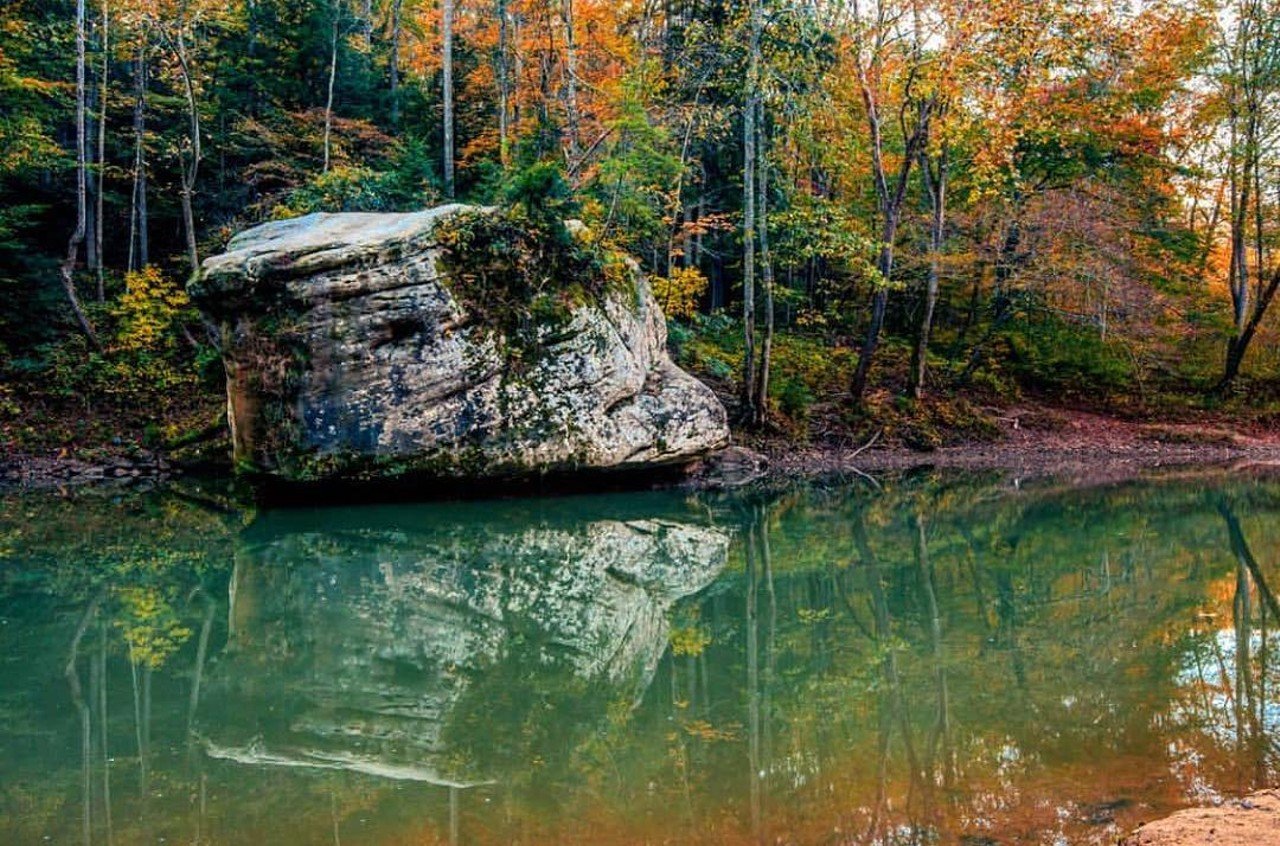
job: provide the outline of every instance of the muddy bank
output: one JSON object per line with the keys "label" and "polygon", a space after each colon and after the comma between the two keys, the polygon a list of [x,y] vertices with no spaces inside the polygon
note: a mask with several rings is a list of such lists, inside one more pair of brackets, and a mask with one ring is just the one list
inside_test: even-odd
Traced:
{"label": "muddy bank", "polygon": [[883,447],[877,439],[861,444],[852,443],[820,446],[803,446],[765,439],[752,445],[769,458],[771,475],[806,476],[839,473],[898,471],[929,467],[980,471],[997,470],[1028,477],[1048,476],[1096,481],[1119,480],[1159,469],[1216,465],[1247,467],[1280,464],[1280,433],[1269,431],[1240,431],[1223,427],[1189,423],[1167,424],[1145,423],[1089,413],[1036,408],[1012,411],[1003,419],[1002,439],[951,446],[925,452],[897,446]]}
{"label": "muddy bank", "polygon": [[1229,801],[1219,806],[1191,808],[1179,811],[1165,818],[1145,824],[1121,841],[1121,846],[1189,846],[1203,844],[1215,844],[1219,846],[1280,846],[1280,790],[1263,790],[1241,799]]}

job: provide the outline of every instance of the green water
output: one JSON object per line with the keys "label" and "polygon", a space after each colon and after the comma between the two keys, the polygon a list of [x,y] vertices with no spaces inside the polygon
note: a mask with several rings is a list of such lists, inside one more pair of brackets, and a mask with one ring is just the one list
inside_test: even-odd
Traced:
{"label": "green water", "polygon": [[1258,476],[1197,474],[1115,486],[1019,485],[1012,479],[922,475],[766,494],[723,496],[653,493],[537,500],[244,512],[213,509],[192,489],[146,494],[33,495],[0,502],[0,843],[422,844],[427,843],[1110,843],[1127,827],[1186,805],[1276,782],[1279,709],[1274,585],[1280,578],[1280,482]]}

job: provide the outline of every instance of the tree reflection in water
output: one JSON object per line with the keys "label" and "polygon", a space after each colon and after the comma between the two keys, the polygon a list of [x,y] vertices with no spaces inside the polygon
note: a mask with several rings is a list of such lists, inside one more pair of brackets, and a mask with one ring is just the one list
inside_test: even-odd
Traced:
{"label": "tree reflection in water", "polygon": [[[28,497],[0,502],[0,611],[7,683],[0,695],[0,841],[126,843],[163,838],[197,843],[670,842],[1109,843],[1122,828],[1188,803],[1276,781],[1276,565],[1280,485],[1265,477],[1197,475],[1098,488],[1008,486],[1002,479],[924,475],[882,479],[882,490],[836,485],[730,495],[639,494],[557,500],[268,512],[245,521],[163,494],[109,500]],[[136,789],[112,781],[122,766],[137,773]]]}

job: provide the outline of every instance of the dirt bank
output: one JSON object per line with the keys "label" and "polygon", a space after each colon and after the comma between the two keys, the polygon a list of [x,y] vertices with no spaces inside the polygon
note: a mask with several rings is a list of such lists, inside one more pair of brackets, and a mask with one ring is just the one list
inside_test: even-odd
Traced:
{"label": "dirt bank", "polygon": [[1177,812],[1163,819],[1145,824],[1121,841],[1121,846],[1188,846],[1206,844],[1217,846],[1280,846],[1280,791],[1266,790],[1254,793],[1242,799],[1230,801],[1216,807],[1191,808]]}
{"label": "dirt bank", "polygon": [[877,442],[803,446],[765,439],[751,444],[769,457],[771,474],[804,476],[857,471],[870,473],[925,467],[1007,471],[1024,476],[1086,477],[1096,480],[1100,477],[1126,478],[1148,470],[1197,465],[1249,466],[1280,465],[1280,432],[1263,430],[1239,431],[1219,425],[1192,423],[1163,424],[1133,421],[1091,413],[1038,408],[1012,409],[1002,418],[1003,437],[996,441],[968,443],[925,452],[899,447],[883,447]]}

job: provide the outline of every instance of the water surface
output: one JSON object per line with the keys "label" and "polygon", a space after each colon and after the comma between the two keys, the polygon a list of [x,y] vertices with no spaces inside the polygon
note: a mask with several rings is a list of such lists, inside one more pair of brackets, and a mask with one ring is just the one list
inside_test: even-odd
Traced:
{"label": "water surface", "polygon": [[1015,483],[1007,478],[924,474],[856,484],[726,496],[651,493],[493,502],[238,512],[211,508],[190,492],[16,496],[0,502],[0,842],[265,844],[582,843],[1111,843],[1122,829],[1180,807],[1276,782],[1280,674],[1275,671],[1280,483],[1264,477],[1202,473],[1101,487]]}

